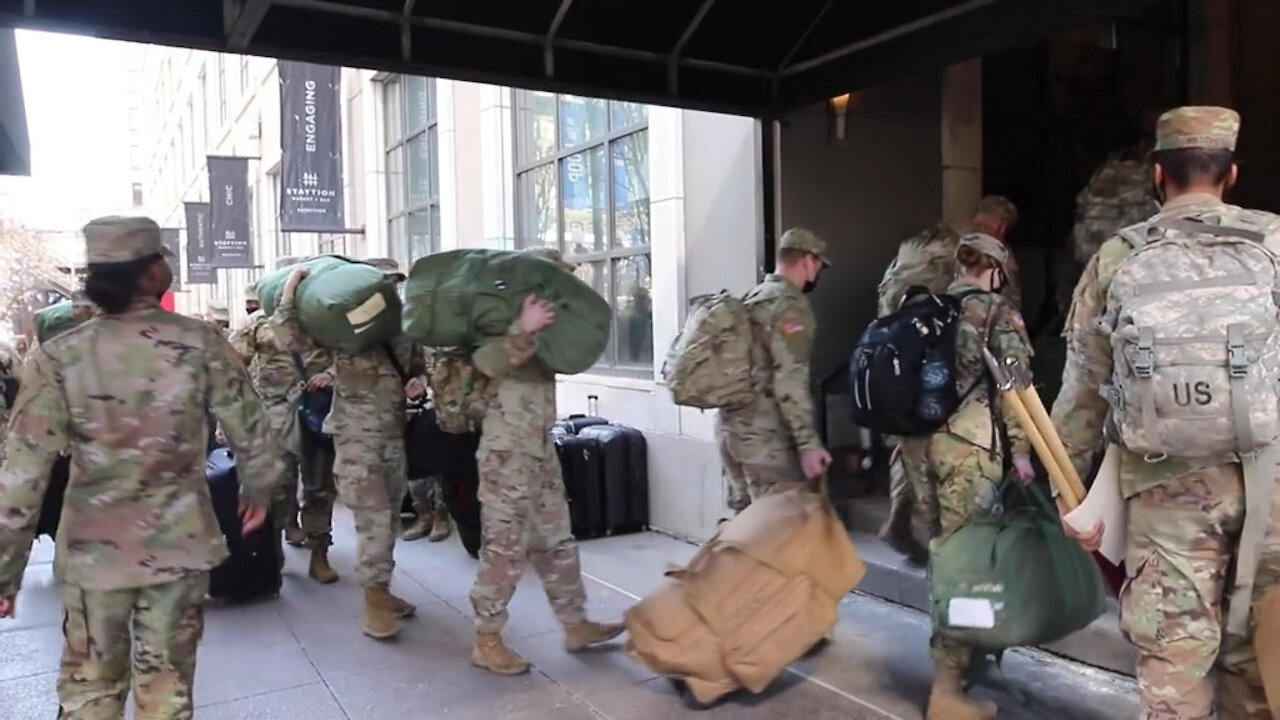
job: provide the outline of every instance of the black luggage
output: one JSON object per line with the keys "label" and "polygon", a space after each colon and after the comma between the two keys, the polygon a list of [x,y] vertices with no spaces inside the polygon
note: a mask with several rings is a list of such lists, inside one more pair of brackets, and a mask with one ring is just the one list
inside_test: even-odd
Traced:
{"label": "black luggage", "polygon": [[583,437],[566,433],[558,427],[553,431],[555,448],[561,465],[566,498],[569,506],[572,534],[579,540],[595,538],[606,534],[607,528],[599,439],[592,437]]}
{"label": "black luggage", "polygon": [[632,428],[610,424],[585,428],[578,434],[580,439],[594,440],[597,444],[604,501],[604,514],[605,534],[612,535],[647,530],[649,520],[648,501],[647,447],[643,433]]}
{"label": "black luggage", "polygon": [[481,531],[481,504],[478,498],[479,475],[476,454],[480,439],[480,433],[451,434],[441,432],[443,443],[443,453],[442,486],[445,502],[454,521],[459,538],[467,552],[474,558],[478,558],[482,540]]}
{"label": "black luggage", "polygon": [[209,595],[213,597],[237,603],[279,594],[282,584],[279,534],[269,515],[261,527],[247,535],[242,535],[239,514],[239,488],[234,457],[229,449],[223,448],[212,451],[206,464],[206,479],[216,517],[227,544],[230,556],[211,571]]}
{"label": "black luggage", "polygon": [[42,503],[38,519],[36,536],[45,535],[55,540],[64,503],[65,495],[69,481],[70,463],[70,455],[60,455],[52,467],[47,488]]}
{"label": "black luggage", "polygon": [[553,431],[558,430],[570,435],[577,435],[585,428],[604,425],[608,425],[609,421],[604,418],[591,415],[575,414],[556,422]]}

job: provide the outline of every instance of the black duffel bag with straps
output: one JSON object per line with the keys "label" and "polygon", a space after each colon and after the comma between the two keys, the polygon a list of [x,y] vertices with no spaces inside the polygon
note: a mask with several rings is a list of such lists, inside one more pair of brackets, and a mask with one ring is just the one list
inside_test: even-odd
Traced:
{"label": "black duffel bag with straps", "polygon": [[329,439],[322,427],[332,408],[333,396],[333,386],[316,390],[306,390],[305,385],[309,379],[301,354],[292,351],[291,355],[296,369],[304,386],[298,406],[298,417],[303,429],[318,439]]}

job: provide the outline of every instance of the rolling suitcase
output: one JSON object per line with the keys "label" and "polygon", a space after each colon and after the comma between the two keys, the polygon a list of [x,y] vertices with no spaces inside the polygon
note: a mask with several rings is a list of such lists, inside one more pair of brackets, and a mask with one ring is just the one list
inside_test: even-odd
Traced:
{"label": "rolling suitcase", "polygon": [[234,457],[229,449],[223,448],[212,451],[206,464],[206,479],[216,517],[227,544],[230,556],[210,572],[209,596],[237,603],[279,594],[282,584],[280,561],[280,536],[269,515],[261,527],[247,535],[242,535],[239,514],[239,488]]}
{"label": "rolling suitcase", "polygon": [[606,533],[607,527],[599,442],[598,438],[573,435],[561,431],[554,434],[555,447],[561,465],[566,497],[569,506],[572,531],[575,538],[582,540],[600,537]]}
{"label": "rolling suitcase", "polygon": [[611,535],[643,531],[648,525],[647,447],[643,434],[633,428],[611,424],[585,427],[577,437],[581,440],[595,440],[599,463],[599,476],[602,482],[605,533]]}
{"label": "rolling suitcase", "polygon": [[593,415],[573,414],[564,419],[557,421],[552,432],[559,431],[569,435],[576,435],[586,428],[600,426],[610,424],[607,419]]}

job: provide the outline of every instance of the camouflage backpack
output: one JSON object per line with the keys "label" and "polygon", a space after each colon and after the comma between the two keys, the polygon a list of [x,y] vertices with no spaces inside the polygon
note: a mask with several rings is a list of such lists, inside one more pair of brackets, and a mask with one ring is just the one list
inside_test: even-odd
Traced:
{"label": "camouflage backpack", "polygon": [[1140,160],[1128,160],[1116,158],[1102,164],[1076,198],[1076,217],[1072,235],[1075,258],[1082,263],[1087,263],[1102,244],[1126,227],[1147,221],[1161,209],[1153,194],[1150,165]]}
{"label": "camouflage backpack", "polygon": [[439,427],[445,432],[459,434],[470,432],[478,428],[483,419],[488,401],[489,379],[475,368],[466,352],[459,349],[430,348],[427,357],[427,368],[431,393]]}
{"label": "camouflage backpack", "polygon": [[692,309],[663,366],[662,377],[677,405],[706,409],[732,409],[748,405],[754,398],[751,357],[752,334],[748,312],[743,301],[726,290],[712,295],[694,299]]}
{"label": "camouflage backpack", "polygon": [[944,294],[954,278],[956,267],[955,254],[960,236],[946,222],[940,224],[902,243],[897,254],[888,267],[877,289],[878,307],[878,316],[883,317],[898,310],[908,289],[914,286],[923,286],[935,295]]}
{"label": "camouflage backpack", "polygon": [[1233,209],[1229,214],[1188,219],[1162,218],[1125,229],[1120,235],[1136,249],[1120,263],[1111,282],[1104,327],[1110,331],[1115,356],[1111,385],[1103,389],[1112,410],[1112,425],[1128,450],[1151,457],[1197,458],[1232,453],[1250,454],[1280,441],[1280,391],[1277,386],[1280,369],[1280,259],[1263,244],[1265,227],[1275,216]]}

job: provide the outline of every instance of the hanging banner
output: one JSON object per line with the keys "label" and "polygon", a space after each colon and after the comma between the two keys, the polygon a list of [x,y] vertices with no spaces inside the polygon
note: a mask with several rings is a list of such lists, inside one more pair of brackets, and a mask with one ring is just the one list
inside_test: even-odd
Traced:
{"label": "hanging banner", "polygon": [[281,141],[282,145],[280,211],[280,228],[282,232],[337,232],[345,229],[340,126],[341,97],[339,67],[281,60],[279,67],[282,121]]}
{"label": "hanging banner", "polygon": [[213,251],[210,235],[210,205],[206,203],[185,203],[187,242],[187,284],[192,285],[212,285],[217,283],[216,272],[211,264]]}
{"label": "hanging banner", "polygon": [[182,291],[182,280],[180,246],[180,230],[175,228],[161,228],[160,235],[162,245],[170,251],[173,257],[169,262],[173,277],[171,288],[174,291]]}
{"label": "hanging banner", "polygon": [[244,158],[211,156],[207,159],[210,184],[210,235],[212,242],[212,256],[211,263],[214,268],[247,268],[253,266],[253,255],[250,233],[250,205],[248,197],[248,160]]}

